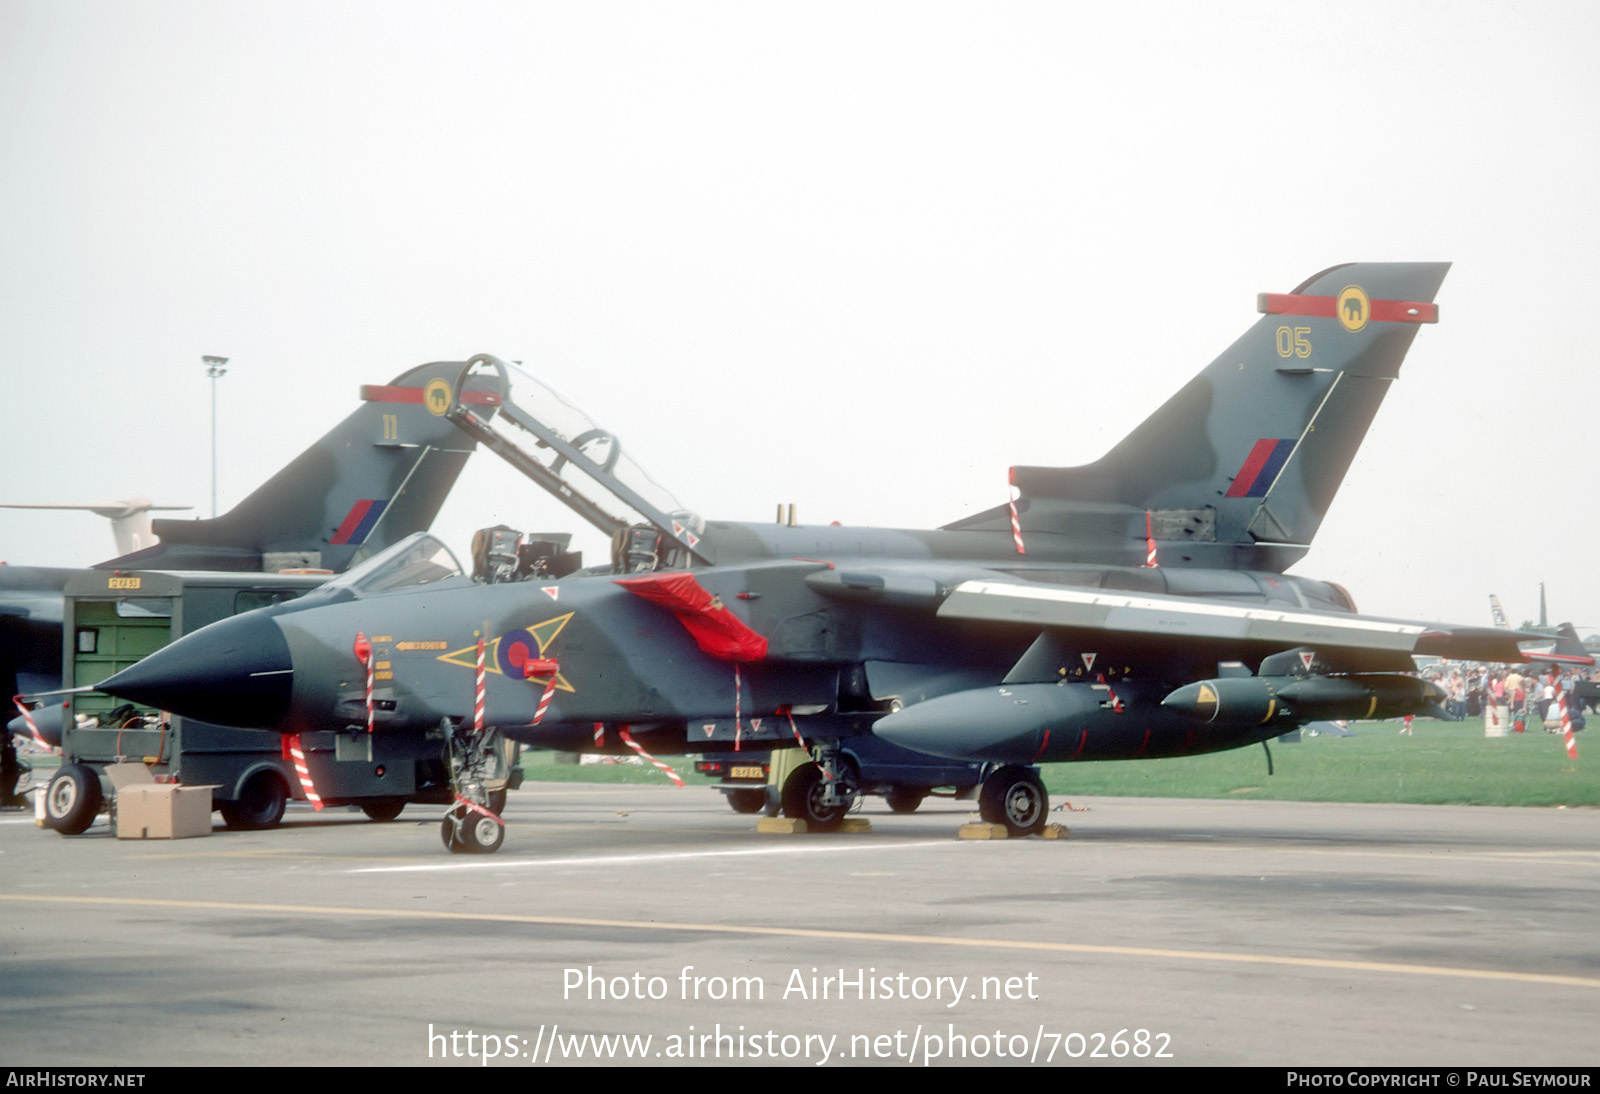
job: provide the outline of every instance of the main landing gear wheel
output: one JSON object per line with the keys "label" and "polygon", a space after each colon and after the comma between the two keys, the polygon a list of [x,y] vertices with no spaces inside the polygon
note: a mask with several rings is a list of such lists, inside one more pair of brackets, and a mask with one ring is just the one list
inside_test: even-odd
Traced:
{"label": "main landing gear wheel", "polygon": [[927,796],[927,791],[913,788],[896,787],[888,791],[885,796],[886,803],[893,813],[908,814],[914,812]]}
{"label": "main landing gear wheel", "polygon": [[275,772],[259,771],[248,778],[240,790],[237,801],[220,803],[219,808],[226,826],[235,830],[258,830],[269,829],[278,825],[284,814],[288,798],[287,787]]}
{"label": "main landing gear wheel", "polygon": [[98,775],[91,769],[78,763],[61,766],[46,789],[46,824],[63,835],[78,835],[89,828],[99,811],[102,799],[102,793]]}
{"label": "main landing gear wheel", "polygon": [[766,804],[766,791],[762,789],[738,789],[727,792],[728,803],[735,812],[743,814],[753,814],[762,810]]}
{"label": "main landing gear wheel", "polygon": [[987,823],[1004,825],[1011,837],[1043,832],[1048,811],[1048,795],[1036,770],[1016,765],[1008,765],[990,775],[983,783],[979,799],[980,816]]}
{"label": "main landing gear wheel", "polygon": [[446,847],[453,853],[478,854],[492,854],[504,844],[505,826],[496,818],[473,810],[468,812],[466,818],[458,821],[455,813],[446,816],[441,823],[441,836]]}
{"label": "main landing gear wheel", "polygon": [[785,781],[782,791],[783,814],[789,818],[803,820],[811,832],[830,832],[838,829],[855,800],[855,785],[845,770],[835,784],[830,784],[819,765],[814,762],[797,767]]}

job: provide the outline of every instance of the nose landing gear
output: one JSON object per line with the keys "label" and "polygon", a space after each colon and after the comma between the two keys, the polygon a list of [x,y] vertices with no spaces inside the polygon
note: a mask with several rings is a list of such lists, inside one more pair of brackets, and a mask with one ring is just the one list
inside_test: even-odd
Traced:
{"label": "nose landing gear", "polygon": [[497,796],[500,807],[504,807],[504,794],[489,790],[490,783],[503,785],[509,774],[509,765],[497,730],[476,731],[470,726],[455,727],[447,721],[441,727],[449,743],[449,764],[455,803],[441,820],[441,839],[451,853],[492,854],[502,846],[505,836],[505,824],[494,808]]}

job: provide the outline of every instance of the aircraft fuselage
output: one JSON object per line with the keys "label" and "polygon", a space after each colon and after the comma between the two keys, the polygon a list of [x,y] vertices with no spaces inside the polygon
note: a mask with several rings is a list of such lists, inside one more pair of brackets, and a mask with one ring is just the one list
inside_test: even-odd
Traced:
{"label": "aircraft fuselage", "polygon": [[[705,529],[717,566],[649,574],[575,574],[559,580],[481,584],[464,577],[327,604],[284,604],[261,619],[227,620],[129,669],[189,681],[185,688],[143,695],[126,679],[121,694],[216,722],[290,733],[367,724],[367,664],[356,654],[358,634],[371,642],[373,726],[380,730],[421,731],[474,718],[479,638],[484,641],[485,723],[526,744],[557,748],[617,750],[622,726],[652,751],[714,750],[734,747],[856,735],[894,708],[941,700],[967,728],[966,736],[918,727],[919,749],[1016,761],[1156,757],[1236,747],[1283,732],[1283,726],[1204,725],[1161,708],[1161,699],[1182,683],[1211,676],[1224,652],[1188,646],[1180,653],[1102,634],[1062,653],[1058,679],[1025,710],[980,690],[998,686],[1038,636],[1037,628],[938,618],[938,606],[959,583],[1002,570],[1076,587],[1186,594],[1295,609],[1342,609],[1342,594],[1325,583],[1273,573],[1075,564],[1016,554],[1007,538],[988,533],[914,532],[863,528],[714,524]],[[686,577],[713,607],[676,609],[640,595],[635,586]],[[707,614],[760,647],[728,651],[685,624],[693,616]],[[529,662],[555,661],[556,672],[523,673]],[[260,641],[261,627],[271,626],[282,642]],[[240,654],[221,665],[215,653],[231,647]],[[956,542],[961,558],[942,553]]]}

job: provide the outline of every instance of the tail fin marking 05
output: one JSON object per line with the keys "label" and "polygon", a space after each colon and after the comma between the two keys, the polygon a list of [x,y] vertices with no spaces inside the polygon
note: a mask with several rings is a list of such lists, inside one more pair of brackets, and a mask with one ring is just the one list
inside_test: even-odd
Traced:
{"label": "tail fin marking 05", "polygon": [[[1142,553],[1146,511],[1159,540],[1177,538],[1181,543],[1158,544],[1163,562],[1282,571],[1305,553],[1419,328],[1439,318],[1434,298],[1449,268],[1449,263],[1354,263],[1323,270],[1287,294],[1259,294],[1256,306],[1264,313],[1239,339],[1096,462],[1072,468],[1018,467],[1013,470],[1020,529],[1032,553],[1035,543],[1110,562],[1131,560]],[[1003,506],[946,526],[950,530],[1010,530],[1010,508]]]}

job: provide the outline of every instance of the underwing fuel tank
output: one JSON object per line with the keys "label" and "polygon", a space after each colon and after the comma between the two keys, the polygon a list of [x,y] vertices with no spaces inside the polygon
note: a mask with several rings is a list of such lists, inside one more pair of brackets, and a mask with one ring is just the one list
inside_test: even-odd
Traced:
{"label": "underwing fuel tank", "polygon": [[1161,705],[1171,686],[1149,681],[1123,679],[1108,683],[1017,684],[968,690],[910,705],[875,722],[873,733],[895,744],[918,751],[961,760],[1012,763],[1154,758],[1203,753],[1241,746],[1278,735],[1282,729],[1231,723],[1207,726]]}
{"label": "underwing fuel tank", "polygon": [[1421,714],[1438,715],[1445,693],[1437,686],[1418,678],[1399,674],[1373,673],[1342,676],[1277,676],[1225,678],[1202,681],[1177,689],[1163,700],[1162,707],[1192,719],[1210,724],[1261,725],[1339,719],[1383,719]]}

